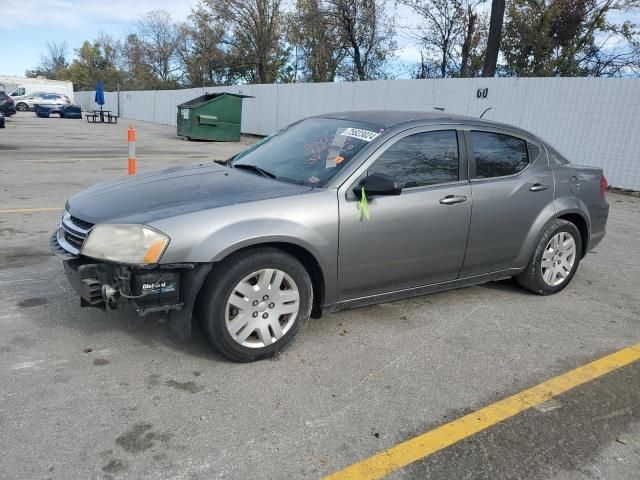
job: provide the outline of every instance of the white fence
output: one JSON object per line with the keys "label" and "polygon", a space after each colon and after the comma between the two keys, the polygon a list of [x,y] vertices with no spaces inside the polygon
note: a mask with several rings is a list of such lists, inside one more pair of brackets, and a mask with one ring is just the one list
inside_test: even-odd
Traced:
{"label": "white fence", "polygon": [[[575,163],[602,167],[611,185],[640,191],[640,79],[568,78],[493,78],[479,79],[392,80],[346,83],[246,85],[163,91],[137,91],[119,92],[120,117],[176,125],[177,105],[204,93],[229,92],[254,96],[243,101],[242,132],[267,135],[292,122],[306,116],[334,111],[387,109],[432,111],[436,109],[477,117],[490,107],[484,118],[519,126],[550,142]],[[76,101],[85,109],[94,109],[94,92],[76,92]],[[105,93],[106,108],[118,111],[118,95],[114,92]]]}

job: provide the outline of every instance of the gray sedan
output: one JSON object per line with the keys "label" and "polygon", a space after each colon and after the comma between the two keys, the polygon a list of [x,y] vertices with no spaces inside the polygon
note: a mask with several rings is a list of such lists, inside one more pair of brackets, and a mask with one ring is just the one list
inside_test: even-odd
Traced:
{"label": "gray sedan", "polygon": [[111,309],[132,305],[139,313],[168,312],[172,328],[181,336],[189,336],[193,319],[198,319],[214,347],[233,361],[250,361],[268,357],[287,345],[309,317],[347,308],[513,277],[525,288],[540,295],[556,294],[570,283],[583,257],[604,238],[609,206],[606,197],[607,182],[601,169],[574,165],[544,141],[521,129],[484,120],[438,113],[372,111],[329,114],[298,121],[223,163],[177,168],[100,184],[69,197],[59,229],[51,236],[51,249],[63,258],[65,271],[83,306]]}
{"label": "gray sedan", "polygon": [[30,95],[14,99],[17,111],[25,111],[34,110],[36,105],[64,106],[70,104],[70,100],[65,95],[53,93],[39,92]]}

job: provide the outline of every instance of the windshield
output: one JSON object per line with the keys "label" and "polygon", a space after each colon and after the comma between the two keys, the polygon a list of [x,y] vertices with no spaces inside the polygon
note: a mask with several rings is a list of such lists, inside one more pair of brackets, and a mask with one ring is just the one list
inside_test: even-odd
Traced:
{"label": "windshield", "polygon": [[273,135],[262,140],[234,157],[230,165],[280,180],[318,187],[325,185],[336,173],[347,165],[358,152],[381,133],[382,129],[374,125],[344,120],[321,118],[309,118],[286,128]]}

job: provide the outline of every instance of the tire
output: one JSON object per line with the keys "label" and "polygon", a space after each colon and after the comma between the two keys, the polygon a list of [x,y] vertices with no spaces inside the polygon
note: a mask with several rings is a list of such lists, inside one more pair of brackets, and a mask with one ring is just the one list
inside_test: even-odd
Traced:
{"label": "tire", "polygon": [[[202,326],[214,348],[229,359],[239,362],[249,362],[267,358],[282,350],[287,346],[309,318],[313,302],[313,291],[309,274],[302,264],[292,256],[276,248],[255,248],[232,255],[215,266],[198,297],[198,313]],[[276,283],[280,287],[276,298],[274,290]]]}
{"label": "tire", "polygon": [[[515,278],[523,288],[541,295],[549,295],[557,293],[563,289],[570,283],[578,268],[582,250],[582,239],[578,229],[572,222],[557,219],[544,232],[539,241],[526,269]],[[557,241],[556,246],[552,244]]]}
{"label": "tire", "polygon": [[24,112],[29,110],[29,108],[27,104],[22,102],[19,102],[15,107],[17,111]]}

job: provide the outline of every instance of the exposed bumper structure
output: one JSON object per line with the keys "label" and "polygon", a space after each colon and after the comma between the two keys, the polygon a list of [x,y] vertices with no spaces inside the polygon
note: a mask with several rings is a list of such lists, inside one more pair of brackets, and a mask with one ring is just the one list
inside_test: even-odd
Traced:
{"label": "exposed bumper structure", "polygon": [[60,229],[52,234],[50,241],[50,250],[63,260],[65,273],[72,287],[81,298],[81,306],[99,308],[104,310],[118,309],[133,305],[139,315],[144,315],[155,312],[164,312],[169,314],[172,328],[181,338],[189,337],[191,330],[191,318],[197,294],[213,264],[200,263],[159,265],[151,267],[142,267],[99,261],[82,256],[79,252],[81,243],[76,250],[73,244],[65,239],[68,234],[65,229],[63,217],[63,224]]}

